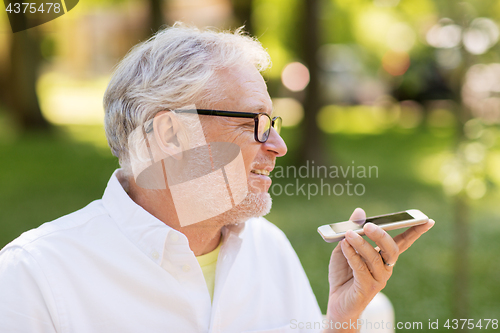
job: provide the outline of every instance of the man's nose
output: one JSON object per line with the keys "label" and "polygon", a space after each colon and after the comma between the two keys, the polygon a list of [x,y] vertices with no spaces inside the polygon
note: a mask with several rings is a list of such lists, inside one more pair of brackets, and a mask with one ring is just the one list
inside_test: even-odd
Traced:
{"label": "man's nose", "polygon": [[287,152],[287,147],[283,139],[277,132],[274,128],[271,128],[271,132],[270,133],[267,141],[263,144],[266,150],[269,151],[276,153],[276,157],[280,157],[285,155]]}

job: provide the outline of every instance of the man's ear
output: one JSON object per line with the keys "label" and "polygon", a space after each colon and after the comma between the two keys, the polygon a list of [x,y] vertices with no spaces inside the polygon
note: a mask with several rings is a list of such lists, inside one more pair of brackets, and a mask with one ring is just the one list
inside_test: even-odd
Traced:
{"label": "man's ear", "polygon": [[182,156],[182,152],[183,146],[181,137],[182,135],[182,127],[175,114],[169,111],[161,111],[154,117],[153,125],[155,141],[162,152],[175,158],[180,159]]}

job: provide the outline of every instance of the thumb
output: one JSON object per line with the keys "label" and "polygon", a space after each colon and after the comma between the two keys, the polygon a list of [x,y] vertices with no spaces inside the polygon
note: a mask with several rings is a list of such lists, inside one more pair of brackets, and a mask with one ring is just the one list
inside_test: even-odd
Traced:
{"label": "thumb", "polygon": [[365,211],[361,208],[356,208],[349,219],[349,221],[354,222],[360,225],[362,225],[366,220],[366,215]]}

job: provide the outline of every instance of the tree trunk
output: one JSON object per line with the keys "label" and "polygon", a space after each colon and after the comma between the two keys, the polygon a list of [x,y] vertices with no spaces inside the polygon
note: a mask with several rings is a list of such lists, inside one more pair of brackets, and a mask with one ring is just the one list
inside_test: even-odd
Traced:
{"label": "tree trunk", "polygon": [[[469,210],[465,194],[456,196],[455,201],[455,222],[454,227],[455,231],[454,236],[454,264],[453,315],[454,318],[469,318],[469,288],[468,284],[469,272],[469,235],[470,229],[468,225],[469,215]],[[463,330],[458,330],[461,332],[466,332]]]}
{"label": "tree trunk", "polygon": [[[453,297],[453,318],[470,318],[469,307],[469,297],[470,293],[469,280],[470,264],[469,260],[470,242],[470,228],[469,224],[470,220],[470,205],[465,189],[454,198],[454,210],[455,214],[454,219],[454,274]],[[463,82],[468,69],[475,63],[473,57],[466,51],[462,49],[462,56],[464,60],[464,66],[460,66],[455,72],[450,81],[450,86],[454,92],[455,100],[459,105],[456,111],[457,119],[457,135],[455,143],[455,155],[460,156],[460,148],[467,139],[464,129],[464,126],[468,120],[472,119],[471,111],[462,103],[462,88]],[[460,329],[457,332],[465,332],[468,330]]]}
{"label": "tree trunk", "polygon": [[324,145],[322,132],[317,125],[317,116],[322,105],[319,88],[319,71],[316,56],[319,46],[319,26],[318,22],[319,4],[319,0],[306,0],[304,13],[305,17],[303,31],[304,60],[310,72],[310,81],[305,93],[304,104],[305,117],[304,120],[304,132],[301,149],[299,155],[299,164],[305,164],[307,160],[314,161],[318,164],[324,164],[326,159],[324,153]]}
{"label": "tree trunk", "polygon": [[[470,229],[469,225],[470,217],[470,207],[467,194],[463,191],[454,198],[454,242],[453,246],[454,252],[454,263],[453,300],[453,318],[469,318],[469,293],[470,295],[469,281],[470,261],[469,263],[470,240]],[[464,130],[464,125],[471,117],[469,110],[462,104],[457,111],[458,120],[457,127],[456,154],[460,154],[459,150],[466,138]],[[461,84],[456,84],[456,95],[461,101]],[[461,73],[460,77],[465,77],[465,70]],[[466,330],[459,328],[458,332],[466,332]]]}
{"label": "tree trunk", "polygon": [[156,33],[165,22],[163,15],[163,0],[149,0],[149,26],[147,27],[148,31],[147,32],[148,36],[153,34]]}
{"label": "tree trunk", "polygon": [[[38,76],[38,72],[42,59],[40,49],[40,39],[38,35],[38,30],[30,31],[25,30],[13,34],[11,41],[10,58],[11,63],[6,97],[8,107],[14,118],[23,130],[38,129],[49,129],[49,124],[42,115],[38,100],[36,93],[36,83]],[[25,16],[21,14],[12,16],[17,20],[26,20]]]}
{"label": "tree trunk", "polygon": [[232,0],[234,15],[237,21],[237,25],[245,25],[245,31],[252,35],[254,34],[252,23],[252,0]]}

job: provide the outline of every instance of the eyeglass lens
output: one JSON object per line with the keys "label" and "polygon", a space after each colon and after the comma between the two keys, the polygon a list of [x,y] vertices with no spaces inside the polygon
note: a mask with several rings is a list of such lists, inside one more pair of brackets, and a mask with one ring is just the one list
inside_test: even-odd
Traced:
{"label": "eyeglass lens", "polygon": [[275,117],[274,119],[273,117],[274,125],[273,123],[273,127],[277,132],[279,135],[281,130],[282,124],[282,118],[280,117]]}
{"label": "eyeglass lens", "polygon": [[261,114],[260,116],[259,114],[258,125],[258,131],[257,135],[260,142],[265,142],[268,138],[270,131],[271,124],[271,120],[270,117],[265,114]]}
{"label": "eyeglass lens", "polygon": [[272,121],[269,116],[265,114],[260,114],[258,120],[258,131],[257,135],[258,137],[258,141],[263,142],[265,142],[268,138],[270,134],[271,125],[272,123],[272,127],[276,130],[279,135],[280,132],[282,123],[282,119],[279,117],[275,117]]}

